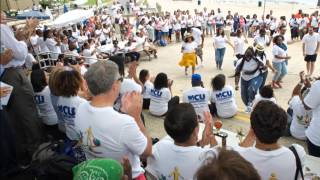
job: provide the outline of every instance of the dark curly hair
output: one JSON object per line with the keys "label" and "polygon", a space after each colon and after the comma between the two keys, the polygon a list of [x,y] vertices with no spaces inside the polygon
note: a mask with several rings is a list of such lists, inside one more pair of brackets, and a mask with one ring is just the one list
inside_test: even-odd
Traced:
{"label": "dark curly hair", "polygon": [[167,88],[168,86],[168,78],[166,74],[164,73],[159,73],[156,77],[154,83],[154,88],[158,90],[162,89],[163,88]]}
{"label": "dark curly hair", "polygon": [[278,140],[282,135],[286,129],[287,123],[287,115],[286,113],[281,107],[270,101],[260,101],[255,107],[253,111],[250,116],[251,126],[258,140],[263,143],[268,144],[272,144],[277,142]]}

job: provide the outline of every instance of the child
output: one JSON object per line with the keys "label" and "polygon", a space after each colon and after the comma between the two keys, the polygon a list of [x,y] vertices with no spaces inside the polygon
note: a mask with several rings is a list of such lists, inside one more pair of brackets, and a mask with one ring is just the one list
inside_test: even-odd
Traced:
{"label": "child", "polygon": [[251,107],[255,107],[256,104],[262,100],[267,100],[272,102],[276,104],[277,103],[275,98],[274,96],[274,92],[272,87],[270,86],[272,85],[265,85],[267,86],[263,86],[259,91],[259,93],[257,93],[253,102],[253,106]]}
{"label": "child", "polygon": [[211,147],[217,144],[213,134],[212,133],[212,118],[209,112],[204,113],[206,126],[203,132],[202,140],[198,142],[199,125],[197,119],[197,115],[192,105],[187,103],[182,103],[172,108],[172,110],[168,112],[164,122],[164,126],[166,131],[173,140],[169,139],[162,140],[153,146],[153,154],[148,159],[148,165],[146,169],[147,171],[158,179],[181,179],[193,179],[194,175],[208,155],[215,155],[214,151],[209,149],[198,147],[197,144],[204,146],[210,142]]}
{"label": "child", "polygon": [[195,71],[196,61],[196,52],[197,44],[198,43],[194,42],[194,38],[193,38],[192,34],[188,33],[185,37],[184,43],[182,45],[181,51],[183,54],[182,60],[179,63],[180,66],[184,66],[185,68],[185,74],[187,77],[188,73],[188,69],[190,65],[192,68],[192,73],[193,75]]}
{"label": "child", "polygon": [[142,93],[143,97],[143,109],[149,109],[150,103],[150,93],[149,93],[153,88],[153,84],[150,80],[150,75],[148,70],[144,69],[140,71],[139,75],[139,79],[140,81],[143,85]]}
{"label": "child", "polygon": [[225,80],[225,75],[221,74],[219,74],[213,78],[211,82],[212,88],[211,102],[210,109],[211,114],[223,118],[230,118],[234,116],[237,112],[237,107],[235,99],[235,93],[233,87],[229,85],[225,85],[226,79]]}

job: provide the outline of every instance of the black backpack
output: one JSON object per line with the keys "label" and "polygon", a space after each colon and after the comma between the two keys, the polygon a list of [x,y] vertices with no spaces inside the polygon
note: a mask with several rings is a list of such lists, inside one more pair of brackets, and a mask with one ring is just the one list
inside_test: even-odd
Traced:
{"label": "black backpack", "polygon": [[34,153],[32,162],[27,171],[34,179],[41,180],[47,180],[68,179],[72,179],[73,175],[72,172],[72,168],[80,162],[77,159],[77,158],[69,153],[74,145],[70,143],[66,143],[63,141],[57,141],[53,142],[48,142],[43,144],[39,146],[38,150]]}

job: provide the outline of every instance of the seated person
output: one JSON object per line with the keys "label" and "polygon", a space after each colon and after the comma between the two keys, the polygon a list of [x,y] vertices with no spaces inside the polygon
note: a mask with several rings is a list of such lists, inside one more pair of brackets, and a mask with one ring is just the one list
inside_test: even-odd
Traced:
{"label": "seated person", "polygon": [[79,137],[75,129],[75,122],[76,114],[78,113],[78,109],[80,104],[86,102],[86,100],[79,96],[80,89],[82,85],[83,81],[80,73],[75,68],[68,66],[64,66],[63,70],[59,71],[55,76],[54,88],[58,97],[57,102],[58,115],[62,119],[59,119],[59,127],[62,127],[62,131],[65,132],[67,137],[71,140],[79,140]]}
{"label": "seated person", "polygon": [[164,116],[167,112],[167,111],[171,109],[174,105],[179,104],[179,97],[176,96],[172,98],[172,93],[171,89],[173,82],[173,81],[168,79],[167,75],[164,73],[159,73],[156,77],[154,83],[154,88],[151,89],[149,93],[150,93],[151,98],[150,99],[150,105],[149,110],[152,115],[159,116]]}
{"label": "seated person", "polygon": [[267,85],[263,87],[259,90],[259,91],[255,96],[255,98],[253,102],[253,106],[251,107],[255,107],[256,104],[262,100],[267,100],[272,102],[276,104],[277,103],[275,98],[274,96],[274,92],[272,87],[270,86],[272,85]]}
{"label": "seated person", "polygon": [[110,61],[99,61],[91,66],[90,66],[84,77],[87,83],[89,90],[93,97],[92,96],[91,102],[86,102],[80,105],[76,118],[75,125],[81,140],[82,146],[85,152],[87,159],[105,158],[109,158],[120,161],[125,156],[127,156],[132,166],[132,179],[145,179],[143,169],[140,165],[140,157],[146,158],[152,153],[152,142],[141,119],[142,103],[142,98],[139,93],[133,92],[125,95],[122,99],[121,113],[114,110],[113,106],[119,94],[122,78],[119,74],[118,68],[116,64]]}
{"label": "seated person", "polygon": [[133,43],[133,40],[131,39],[130,38],[127,44],[126,44],[124,49],[126,57],[129,57],[131,62],[134,61],[139,61],[140,57],[140,54],[141,53],[137,52],[136,47]]}
{"label": "seated person", "polygon": [[[294,138],[302,140],[307,140],[306,134],[305,132],[312,117],[312,111],[308,110],[306,110],[300,97],[301,96],[303,100],[308,93],[309,93],[311,85],[309,78],[305,78],[305,81],[301,76],[301,81],[294,89],[292,93],[292,97],[289,102],[289,107],[292,111],[292,120],[290,126],[290,133]],[[300,85],[304,85],[303,89]]]}
{"label": "seated person", "polygon": [[82,53],[85,58],[85,63],[89,65],[91,65],[96,62],[97,62],[96,49],[91,50],[90,47],[89,43],[85,42],[83,45],[83,51]]}
{"label": "seated person", "polygon": [[183,102],[192,104],[198,116],[198,119],[201,123],[204,120],[203,115],[204,112],[209,112],[209,105],[208,105],[210,98],[210,92],[206,89],[203,86],[202,79],[201,81],[201,76],[198,74],[193,74],[191,80],[192,88],[189,89],[183,93]]}
{"label": "seated person", "polygon": [[219,74],[212,79],[211,83],[213,92],[212,91],[211,99],[210,112],[215,116],[222,118],[230,118],[236,115],[238,109],[236,104],[235,97],[235,92],[232,86],[228,85],[225,85],[226,81],[225,77],[223,74]]}
{"label": "seated person", "polygon": [[269,180],[270,178],[274,178],[284,180],[289,179],[287,180],[295,179],[296,169],[297,171],[296,158],[300,159],[302,167],[303,169],[306,152],[302,146],[295,144],[291,146],[297,153],[297,158],[292,150],[279,144],[278,140],[283,134],[286,129],[287,123],[287,117],[286,113],[282,108],[270,101],[261,100],[256,106],[251,114],[250,120],[251,124],[251,128],[248,135],[240,145],[242,147],[236,147],[236,150],[248,161],[256,168],[260,176],[264,180]]}
{"label": "seated person", "polygon": [[136,37],[134,39],[137,44],[137,46],[141,47],[143,51],[144,50],[149,56],[150,53],[154,55],[155,58],[157,58],[157,51],[155,47],[149,43],[148,38],[149,37],[145,36],[143,31],[140,31],[136,33]]}
{"label": "seated person", "polygon": [[204,116],[205,118],[205,128],[202,135],[202,140],[198,141],[199,125],[197,115],[192,105],[188,103],[182,103],[172,108],[168,113],[164,121],[164,126],[167,133],[174,140],[166,139],[160,141],[154,145],[154,149],[152,155],[147,160],[148,165],[146,169],[149,173],[159,179],[193,179],[197,169],[201,166],[208,156],[215,155],[215,150],[210,148],[201,148],[209,143],[212,147],[217,144],[215,137],[212,133],[212,118],[209,112],[205,112]]}
{"label": "seated person", "polygon": [[47,134],[55,139],[58,139],[63,137],[63,133],[60,132],[58,128],[58,118],[51,101],[50,90],[48,86],[46,75],[44,71],[40,69],[34,69],[31,73],[31,77],[30,77],[33,88],[35,94],[34,98],[37,106],[39,116],[41,119],[44,125],[45,131]]}
{"label": "seated person", "polygon": [[197,171],[196,176],[195,176],[197,180],[234,180],[238,179],[245,180],[261,180],[261,179],[257,171],[250,162],[249,162],[243,158],[240,154],[235,151],[231,150],[225,150],[221,149],[218,153],[219,154],[215,157],[208,159],[206,163]]}
{"label": "seated person", "polygon": [[151,97],[149,92],[153,89],[154,85],[153,86],[153,82],[150,81],[150,74],[148,70],[144,69],[142,69],[139,74],[139,79],[140,81],[143,85],[142,93],[143,97],[143,109],[149,109],[150,103],[150,99]]}

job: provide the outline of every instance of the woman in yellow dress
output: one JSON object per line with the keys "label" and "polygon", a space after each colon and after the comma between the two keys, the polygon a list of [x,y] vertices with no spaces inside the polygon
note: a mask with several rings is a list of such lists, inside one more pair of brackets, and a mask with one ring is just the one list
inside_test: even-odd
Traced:
{"label": "woman in yellow dress", "polygon": [[185,68],[185,75],[188,75],[188,67],[191,66],[192,68],[192,73],[193,75],[195,71],[196,61],[196,52],[197,44],[198,43],[194,42],[194,38],[193,38],[192,34],[188,33],[185,37],[184,41],[182,45],[181,51],[183,54],[181,61],[179,63],[180,66],[184,66]]}

